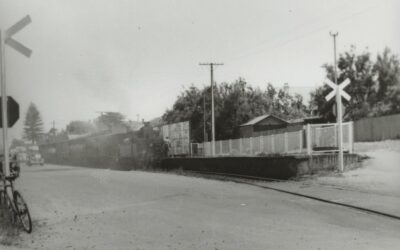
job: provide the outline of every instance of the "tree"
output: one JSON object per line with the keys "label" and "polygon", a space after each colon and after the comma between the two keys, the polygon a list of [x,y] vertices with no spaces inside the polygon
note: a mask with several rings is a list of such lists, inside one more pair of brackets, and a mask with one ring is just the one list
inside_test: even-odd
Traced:
{"label": "tree", "polygon": [[32,142],[33,143],[37,142],[43,132],[43,123],[39,112],[35,104],[31,103],[28,108],[25,119],[24,124],[24,131],[23,138]]}
{"label": "tree", "polygon": [[239,125],[245,123],[250,119],[263,114],[270,112],[272,108],[273,99],[271,99],[267,92],[263,91],[259,88],[252,88],[243,78],[239,78],[238,80],[230,84],[226,83],[222,83],[219,88],[220,95],[218,100],[221,104],[221,109],[216,116],[216,134],[217,139],[226,139],[236,137],[239,132]]}
{"label": "tree", "polygon": [[377,77],[376,81],[380,84],[377,86],[375,99],[374,114],[391,114],[400,112],[400,72],[399,59],[396,55],[392,55],[389,49],[387,47],[382,54],[377,56],[376,64],[374,64],[373,71]]}
{"label": "tree", "polygon": [[114,127],[120,127],[125,126],[124,123],[125,116],[118,112],[102,112],[100,116],[97,118],[95,122],[98,129],[110,129],[110,130]]}
{"label": "tree", "polygon": [[[339,56],[338,65],[338,82],[340,83],[349,77],[351,84],[345,89],[352,97],[348,103],[345,99],[343,103],[346,108],[344,115],[344,120],[354,120],[369,116],[376,116],[396,113],[400,112],[400,97],[399,84],[400,74],[399,61],[397,56],[391,54],[390,50],[386,48],[382,54],[378,54],[376,61],[372,61],[370,53],[367,51],[357,55],[354,45],[350,50]],[[311,93],[311,100],[310,105],[316,108],[319,113],[329,119],[334,121],[333,110],[334,98],[329,102],[325,102],[325,96],[332,90],[326,86],[321,86]],[[334,69],[332,65],[325,64],[324,67],[326,71],[327,78],[333,81],[334,77]]]}
{"label": "tree", "polygon": [[[216,139],[228,139],[238,136],[240,125],[257,116],[268,113],[275,114],[283,118],[297,118],[303,116],[306,111],[301,95],[291,96],[286,89],[277,91],[270,83],[265,91],[259,88],[254,88],[247,83],[242,77],[232,83],[222,83],[215,87],[214,94],[214,99],[216,127]],[[190,121],[191,129],[191,138],[197,141],[203,141],[204,125],[204,98],[205,100],[206,133],[211,135],[211,88],[207,86],[202,89],[192,86],[180,93],[171,110],[166,111],[163,116],[163,120],[167,123],[172,123],[186,121]],[[210,139],[210,135],[206,139]]]}
{"label": "tree", "polygon": [[277,96],[273,98],[273,104],[272,108],[271,113],[284,119],[291,119],[304,117],[308,112],[305,105],[303,103],[303,97],[299,94],[294,95],[289,94],[289,85],[285,84],[284,88],[274,92],[277,93]]}
{"label": "tree", "polygon": [[205,88],[201,90],[196,87],[191,85],[188,89],[184,90],[177,98],[171,110],[167,110],[163,115],[162,120],[168,123],[174,123],[184,121],[190,121],[191,131],[191,137],[200,140],[203,136],[203,114],[204,116],[203,107],[203,97],[207,98],[206,99],[206,109],[210,107],[209,102],[210,98],[207,94],[211,88]]}
{"label": "tree", "polygon": [[58,131],[57,130],[57,129],[53,127],[53,128],[50,129],[48,133],[50,136],[56,136]]}
{"label": "tree", "polygon": [[76,135],[82,134],[86,134],[94,131],[94,127],[90,122],[82,121],[72,121],[67,125],[66,130],[69,134],[78,134]]}

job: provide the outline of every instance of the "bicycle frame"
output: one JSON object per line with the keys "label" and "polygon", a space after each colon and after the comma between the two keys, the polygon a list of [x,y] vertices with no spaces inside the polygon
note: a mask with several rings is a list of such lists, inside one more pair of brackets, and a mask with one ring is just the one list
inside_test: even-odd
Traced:
{"label": "bicycle frame", "polygon": [[13,224],[20,224],[27,233],[32,233],[32,223],[28,207],[20,192],[14,189],[14,183],[15,179],[19,177],[20,169],[17,161],[13,162],[10,162],[10,175],[6,176],[4,173],[0,173],[0,179],[3,185],[2,189],[0,190],[2,201],[2,205],[6,205],[9,211],[9,215],[11,220]]}
{"label": "bicycle frame", "polygon": [[14,212],[15,213],[17,213],[18,212],[16,207],[15,205],[13,193],[14,193],[14,188],[13,181],[7,180],[6,180],[4,175],[0,178],[2,178],[4,195],[5,195],[6,201],[9,201],[9,204]]}
{"label": "bicycle frame", "polygon": [[20,224],[27,233],[32,233],[32,223],[28,207],[22,196],[18,191],[14,189],[13,182],[16,177],[8,177],[2,176],[3,185],[3,189],[1,191],[3,200],[2,204],[7,206],[12,223]]}

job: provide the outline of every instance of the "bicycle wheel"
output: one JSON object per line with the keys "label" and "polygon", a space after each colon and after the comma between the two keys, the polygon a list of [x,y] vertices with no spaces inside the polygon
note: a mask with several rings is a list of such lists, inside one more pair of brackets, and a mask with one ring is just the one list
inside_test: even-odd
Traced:
{"label": "bicycle wheel", "polygon": [[28,207],[22,196],[18,191],[14,191],[14,198],[15,206],[17,210],[17,215],[22,225],[24,230],[28,233],[31,233],[32,231],[32,224],[30,215]]}

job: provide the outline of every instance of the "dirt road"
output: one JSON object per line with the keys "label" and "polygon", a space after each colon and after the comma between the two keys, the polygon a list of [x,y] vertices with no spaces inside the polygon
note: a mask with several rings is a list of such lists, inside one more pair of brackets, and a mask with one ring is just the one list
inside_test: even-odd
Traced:
{"label": "dirt road", "polygon": [[371,249],[397,249],[400,245],[400,222],[354,210],[241,184],[159,173],[129,172],[47,165],[48,166],[24,168],[17,187],[22,192],[30,206],[32,216],[34,220],[34,232],[30,235],[22,233],[16,245],[10,247],[0,246],[4,249],[183,249]]}

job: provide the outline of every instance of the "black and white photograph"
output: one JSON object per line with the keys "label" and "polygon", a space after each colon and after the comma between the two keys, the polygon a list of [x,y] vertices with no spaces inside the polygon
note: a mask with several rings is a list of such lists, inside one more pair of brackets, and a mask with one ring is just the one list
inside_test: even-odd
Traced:
{"label": "black and white photograph", "polygon": [[7,250],[262,250],[400,250],[400,0],[55,0],[0,0],[0,250]]}

